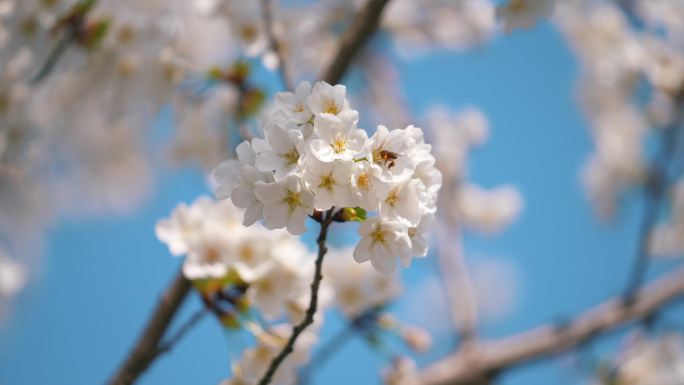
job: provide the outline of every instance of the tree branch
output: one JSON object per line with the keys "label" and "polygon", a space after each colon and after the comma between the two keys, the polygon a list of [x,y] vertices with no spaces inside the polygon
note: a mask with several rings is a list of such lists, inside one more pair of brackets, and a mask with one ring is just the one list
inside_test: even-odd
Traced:
{"label": "tree branch", "polygon": [[290,91],[294,90],[293,85],[289,77],[288,68],[279,42],[275,34],[274,28],[273,11],[273,7],[272,0],[261,0],[262,16],[270,47],[278,59],[278,68],[284,88]]}
{"label": "tree branch", "polygon": [[417,378],[417,383],[424,385],[464,385],[485,384],[500,370],[535,361],[556,353],[566,351],[631,322],[638,321],[648,317],[666,305],[684,296],[684,267],[660,278],[638,291],[632,302],[626,304],[622,297],[617,297],[596,306],[574,317],[565,326],[544,325],[522,333],[498,340],[479,343],[471,349],[457,353],[424,369]]}
{"label": "tree branch", "polygon": [[209,313],[210,309],[206,307],[203,307],[199,310],[192,316],[165,342],[159,344],[158,351],[158,355],[168,352],[194,327],[203,319],[205,315]]}
{"label": "tree branch", "polygon": [[337,52],[321,78],[323,80],[331,84],[335,84],[340,81],[358,52],[374,34],[378,27],[382,13],[389,0],[368,0],[361,10],[355,16],[351,25],[341,37],[339,46]]}
{"label": "tree branch", "polygon": [[[662,134],[661,146],[648,174],[646,184],[644,188],[646,201],[643,215],[639,229],[639,243],[635,253],[633,265],[625,291],[625,300],[631,301],[633,295],[643,283],[649,263],[649,242],[652,230],[657,223],[660,209],[666,198],[670,183],[669,172],[669,166],[675,158],[681,122],[681,109],[678,109],[678,115],[672,124],[667,126]],[[678,99],[678,104],[682,103]]]}
{"label": "tree branch", "polygon": [[[440,275],[454,328],[458,335],[461,346],[471,343],[477,336],[477,307],[472,280],[466,265],[463,252],[461,234],[456,225],[452,224],[438,229],[440,241],[437,252],[437,261]],[[452,196],[447,194],[443,196]]]}
{"label": "tree branch", "polygon": [[318,291],[323,278],[322,273],[322,266],[324,257],[327,252],[327,246],[326,244],[328,229],[334,217],[334,206],[327,213],[320,223],[320,231],[317,239],[318,249],[318,254],[315,263],[315,271],[313,280],[311,284],[311,293],[310,302],[305,314],[304,319],[297,325],[293,329],[292,333],[287,342],[279,354],[274,358],[258,384],[261,385],[267,385],[271,381],[273,376],[280,365],[289,354],[293,352],[295,344],[299,336],[306,328],[312,324],[317,310],[318,296]]}
{"label": "tree branch", "polygon": [[182,273],[178,273],[169,287],[161,298],[150,318],[146,327],[131,351],[128,357],[109,381],[109,385],[125,385],[132,384],[148,367],[160,353],[159,344],[165,332],[169,326],[181,304],[182,304],[190,290],[191,286],[191,282],[184,277]]}

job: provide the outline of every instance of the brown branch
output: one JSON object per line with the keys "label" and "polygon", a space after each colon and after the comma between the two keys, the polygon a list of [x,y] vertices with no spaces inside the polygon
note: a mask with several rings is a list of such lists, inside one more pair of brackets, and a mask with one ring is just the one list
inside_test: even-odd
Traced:
{"label": "brown branch", "polygon": [[[669,172],[669,166],[675,159],[681,130],[682,116],[681,107],[672,124],[668,125],[661,134],[661,141],[660,148],[649,170],[644,188],[646,202],[639,229],[639,240],[625,293],[625,299],[631,302],[633,293],[637,291],[644,281],[649,264],[649,242],[651,238],[651,234],[658,221],[660,209],[665,202],[671,182]],[[681,97],[678,97],[677,104],[681,104]]]}
{"label": "brown branch", "polygon": [[[446,229],[439,232],[439,244],[437,254],[437,260],[440,276],[451,317],[454,329],[458,334],[460,344],[469,344],[477,337],[477,324],[478,320],[477,307],[472,280],[466,264],[462,243],[461,234],[456,225],[449,226],[445,225]],[[442,195],[451,196],[446,194]]]}
{"label": "brown branch", "polygon": [[311,284],[311,291],[310,302],[302,321],[294,327],[292,333],[287,342],[279,354],[274,358],[258,384],[263,385],[269,384],[276,371],[288,355],[293,352],[295,344],[300,334],[309,326],[313,323],[317,308],[319,287],[323,278],[322,273],[322,266],[324,257],[327,252],[327,246],[326,244],[328,229],[334,217],[334,207],[327,211],[326,215],[320,223],[320,231],[317,239],[318,249],[318,254],[315,263],[315,270],[314,277]]}
{"label": "brown branch", "polygon": [[341,37],[338,49],[332,61],[328,66],[321,79],[331,84],[335,84],[340,81],[359,51],[373,35],[379,26],[381,16],[384,9],[389,0],[368,0],[361,10],[355,16],[351,25]]}
{"label": "brown branch", "polygon": [[628,323],[645,319],[652,315],[664,306],[684,296],[684,267],[660,278],[641,289],[630,303],[625,303],[622,297],[614,298],[596,306],[574,317],[565,326],[544,325],[522,333],[498,340],[479,343],[470,349],[460,351],[453,355],[424,369],[417,379],[417,383],[425,385],[466,385],[485,384],[499,371],[547,357],[571,349]]}
{"label": "brown branch", "polygon": [[147,325],[125,361],[118,370],[112,377],[108,383],[111,385],[123,385],[132,384],[148,367],[160,353],[160,342],[180,306],[188,295],[192,283],[179,272],[169,287],[159,301],[156,308],[150,317]]}
{"label": "brown branch", "polygon": [[160,343],[158,347],[158,355],[171,351],[174,346],[193,328],[210,312],[210,309],[206,307],[203,307],[197,311],[165,342]]}
{"label": "brown branch", "polygon": [[264,22],[264,26],[269,42],[270,48],[274,53],[278,60],[278,68],[283,85],[289,92],[294,90],[287,68],[287,64],[284,57],[280,43],[275,34],[273,15],[273,7],[272,0],[261,0],[262,16]]}

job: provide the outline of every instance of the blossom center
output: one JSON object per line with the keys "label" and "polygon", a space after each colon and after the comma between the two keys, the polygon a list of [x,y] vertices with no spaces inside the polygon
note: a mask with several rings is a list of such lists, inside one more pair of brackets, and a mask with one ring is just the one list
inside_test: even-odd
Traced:
{"label": "blossom center", "polygon": [[216,263],[220,261],[221,257],[221,253],[217,247],[211,246],[206,249],[205,254],[205,260],[209,263]]}
{"label": "blossom center", "polygon": [[239,249],[239,254],[242,260],[249,262],[253,261],[255,254],[253,248],[249,245],[244,245]]}
{"label": "blossom center", "polygon": [[377,243],[384,245],[387,243],[387,231],[383,230],[382,228],[378,227],[372,232],[371,237],[374,244]]}
{"label": "blossom center", "polygon": [[252,42],[256,39],[258,32],[256,27],[252,24],[244,24],[240,29],[240,36],[244,42]]}
{"label": "blossom center", "polygon": [[392,189],[389,193],[385,200],[385,202],[391,206],[395,206],[398,202],[400,199],[399,194],[397,189]]}
{"label": "blossom center", "polygon": [[408,234],[410,238],[414,238],[416,236],[417,232],[417,228],[413,227],[410,227],[408,230]]}
{"label": "blossom center", "polygon": [[281,153],[281,157],[285,159],[288,165],[292,165],[297,163],[298,160],[300,155],[297,151],[293,149],[292,151],[285,153]]}
{"label": "blossom center", "polygon": [[343,137],[337,136],[331,144],[331,146],[335,152],[336,153],[338,154],[343,152],[346,148],[346,139]]}
{"label": "blossom center", "polygon": [[359,302],[361,299],[361,294],[358,288],[354,287],[346,287],[339,293],[339,297],[342,302],[349,304],[353,304]]}
{"label": "blossom center", "polygon": [[299,192],[295,192],[288,190],[284,199],[283,198],[283,202],[287,204],[290,213],[292,213],[297,207],[301,205],[300,193]]}
{"label": "blossom center", "polygon": [[318,186],[320,188],[324,188],[328,190],[328,191],[332,191],[334,184],[335,186],[335,181],[333,177],[332,176],[332,172],[330,172],[330,173],[322,175],[321,178],[320,182]]}
{"label": "blossom center", "polygon": [[364,190],[368,190],[370,186],[370,177],[367,173],[363,173],[357,177],[357,183],[358,187]]}
{"label": "blossom center", "polygon": [[325,113],[336,115],[339,113],[339,109],[335,101],[333,100],[326,100],[324,103],[324,107],[323,109]]}
{"label": "blossom center", "polygon": [[296,103],[293,110],[295,113],[299,113],[304,111],[304,107],[303,103],[299,102],[297,103]]}

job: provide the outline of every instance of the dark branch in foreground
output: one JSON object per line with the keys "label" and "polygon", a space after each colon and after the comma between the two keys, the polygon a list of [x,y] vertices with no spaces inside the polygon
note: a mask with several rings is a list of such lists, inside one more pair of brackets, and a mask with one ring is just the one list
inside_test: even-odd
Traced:
{"label": "dark branch in foreground", "polygon": [[684,269],[679,269],[660,278],[638,291],[630,303],[625,303],[622,297],[617,297],[596,306],[572,318],[562,327],[549,324],[499,340],[478,343],[470,349],[462,350],[447,358],[424,369],[417,379],[417,383],[425,385],[466,385],[487,384],[495,374],[502,370],[541,359],[571,349],[627,324],[647,318],[668,304],[684,297]]}
{"label": "dark branch in foreground", "polygon": [[321,79],[331,84],[336,84],[341,80],[353,60],[361,49],[373,35],[379,26],[381,16],[384,9],[389,0],[368,0],[362,9],[355,16],[351,25],[345,33],[341,37],[338,49],[332,61],[323,75]]}
{"label": "dark branch in foreground", "polygon": [[313,280],[311,284],[311,293],[310,302],[305,314],[304,319],[297,325],[293,329],[292,333],[287,342],[281,351],[273,360],[258,384],[263,385],[269,384],[273,376],[280,365],[289,354],[293,352],[295,344],[300,334],[309,326],[313,323],[317,308],[319,287],[323,278],[322,273],[322,266],[324,257],[327,252],[327,247],[326,243],[328,230],[334,216],[333,212],[334,206],[327,213],[320,223],[320,231],[317,239],[318,249],[318,254],[315,263],[315,272]]}
{"label": "dark branch in foreground", "polygon": [[112,377],[109,382],[110,385],[126,385],[134,383],[138,377],[142,374],[160,353],[163,352],[160,348],[160,342],[180,306],[187,296],[191,287],[191,282],[184,277],[180,272],[161,298],[150,318],[147,325],[127,358],[116,373]]}

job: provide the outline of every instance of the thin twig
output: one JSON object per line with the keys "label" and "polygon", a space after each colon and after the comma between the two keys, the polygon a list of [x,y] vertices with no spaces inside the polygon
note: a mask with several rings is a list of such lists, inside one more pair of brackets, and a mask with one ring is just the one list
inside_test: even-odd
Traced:
{"label": "thin twig", "polygon": [[48,56],[36,75],[30,80],[31,84],[36,85],[42,81],[53,71],[60,59],[66,51],[70,43],[74,40],[78,33],[78,28],[73,26],[68,26],[66,31],[59,39],[48,55]]}
{"label": "thin twig", "polygon": [[285,358],[294,351],[294,346],[300,334],[309,326],[313,323],[318,304],[318,291],[323,278],[322,271],[323,260],[327,251],[327,247],[326,243],[328,230],[334,216],[333,212],[334,206],[326,214],[320,223],[320,231],[317,239],[318,249],[318,254],[315,263],[315,270],[314,277],[311,284],[311,294],[310,301],[303,320],[297,325],[293,329],[292,333],[287,342],[279,354],[274,358],[258,384],[263,385],[269,384],[276,371]]}
{"label": "thin twig", "polygon": [[276,56],[278,61],[278,68],[281,80],[286,90],[290,91],[294,90],[287,68],[288,68],[280,43],[275,34],[274,26],[275,26],[273,15],[273,7],[272,0],[261,0],[262,16],[270,47]]}
{"label": "thin twig", "polygon": [[191,282],[184,277],[182,273],[178,273],[170,286],[161,298],[150,318],[147,325],[128,356],[117,372],[113,375],[108,383],[111,385],[125,385],[132,384],[143,373],[159,354],[159,344],[164,334],[174,317],[177,311],[189,293],[191,286]]}
{"label": "thin twig", "polygon": [[632,267],[625,291],[625,298],[627,302],[633,300],[633,296],[643,283],[649,263],[649,243],[652,231],[657,223],[660,209],[665,200],[670,183],[669,172],[669,166],[675,158],[681,122],[681,112],[672,125],[666,127],[662,135],[662,141],[660,149],[649,171],[645,187],[646,201],[643,215],[639,229],[639,242],[636,250]]}
{"label": "thin twig", "polygon": [[463,251],[461,235],[457,225],[450,226],[446,224],[446,229],[438,228],[439,232],[440,244],[437,251],[437,260],[441,282],[444,287],[445,294],[454,328],[458,335],[461,349],[476,339],[478,318],[477,311],[477,305],[472,280],[467,268]]}
{"label": "thin twig", "polygon": [[169,351],[194,327],[210,312],[210,309],[206,307],[203,307],[194,314],[165,342],[161,342],[157,350],[159,355],[165,353]]}
{"label": "thin twig", "polygon": [[389,0],[368,0],[362,9],[355,16],[352,24],[342,36],[340,42],[337,52],[321,78],[323,80],[331,84],[335,84],[340,81],[358,52],[374,34],[379,25],[382,13]]}
{"label": "thin twig", "polygon": [[572,318],[562,327],[550,324],[542,326],[499,340],[477,343],[475,347],[465,352],[458,352],[424,369],[416,380],[421,385],[467,385],[484,383],[499,371],[541,359],[571,349],[607,333],[613,331],[626,324],[647,318],[665,306],[684,297],[684,268],[667,274],[641,289],[630,304],[626,304],[620,295],[594,307]]}

